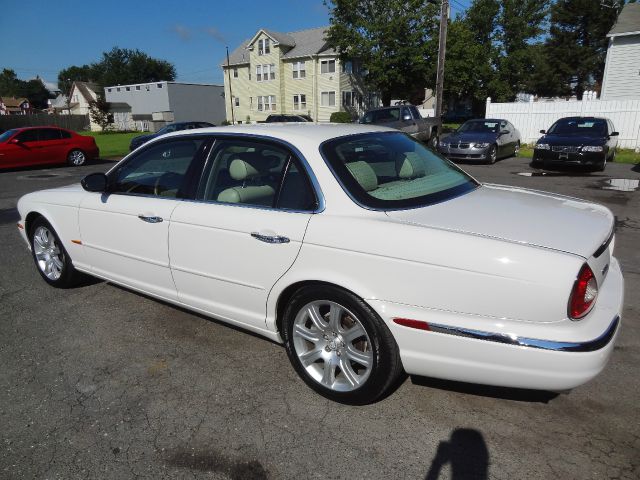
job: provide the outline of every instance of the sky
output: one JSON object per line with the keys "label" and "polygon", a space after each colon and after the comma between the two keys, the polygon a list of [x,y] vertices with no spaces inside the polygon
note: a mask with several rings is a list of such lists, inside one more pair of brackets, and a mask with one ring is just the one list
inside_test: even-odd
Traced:
{"label": "sky", "polygon": [[[287,32],[329,25],[329,11],[322,0],[244,0],[240,1],[216,0],[97,1],[91,0],[77,1],[59,0],[55,2],[27,0],[1,0],[2,10],[0,17],[0,68],[12,68],[21,79],[30,79],[37,75],[49,82],[57,82],[58,71],[69,66],[88,64],[99,60],[102,52],[110,50],[114,46],[140,50],[156,58],[167,60],[176,66],[177,81],[220,84],[224,81],[220,63],[224,59],[226,45],[231,51],[261,28],[282,32]],[[451,0],[452,15],[461,12],[470,0]]]}

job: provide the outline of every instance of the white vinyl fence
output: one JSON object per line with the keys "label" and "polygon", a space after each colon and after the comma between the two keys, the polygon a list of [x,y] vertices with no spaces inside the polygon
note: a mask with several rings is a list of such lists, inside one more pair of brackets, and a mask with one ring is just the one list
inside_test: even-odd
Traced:
{"label": "white vinyl fence", "polygon": [[498,118],[508,120],[519,130],[523,143],[534,143],[541,135],[540,130],[546,130],[558,119],[569,116],[594,116],[610,118],[619,134],[619,148],[630,148],[640,152],[640,100],[595,100],[573,101],[537,102],[493,103],[489,97],[487,101],[485,118]]}

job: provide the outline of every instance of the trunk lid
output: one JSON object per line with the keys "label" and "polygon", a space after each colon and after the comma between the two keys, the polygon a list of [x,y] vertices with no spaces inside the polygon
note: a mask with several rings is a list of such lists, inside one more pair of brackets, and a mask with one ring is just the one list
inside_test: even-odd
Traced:
{"label": "trunk lid", "polygon": [[417,209],[386,212],[390,218],[406,223],[488,237],[576,254],[588,259],[608,238],[614,226],[614,215],[605,207],[578,199],[549,193],[515,187],[485,184],[470,193],[445,202]]}

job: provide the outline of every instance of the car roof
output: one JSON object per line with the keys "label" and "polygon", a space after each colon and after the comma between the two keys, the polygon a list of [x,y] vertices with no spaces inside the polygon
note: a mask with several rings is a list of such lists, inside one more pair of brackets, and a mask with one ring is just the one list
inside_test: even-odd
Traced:
{"label": "car roof", "polygon": [[209,133],[214,134],[218,133],[264,136],[287,141],[291,140],[307,142],[311,141],[318,144],[334,138],[373,132],[398,132],[398,130],[385,127],[370,125],[335,123],[327,123],[319,124],[308,122],[298,122],[296,123],[267,123],[244,125],[234,125],[218,127],[209,127],[193,130],[174,132],[165,135],[164,137]]}
{"label": "car roof", "polygon": [[402,104],[400,105],[393,105],[384,107],[378,107],[367,110],[366,113],[375,111],[379,111],[393,108],[408,107],[412,107],[415,105],[409,104]]}
{"label": "car roof", "polygon": [[500,122],[507,121],[506,119],[488,118],[478,118],[474,119],[470,119],[463,123],[479,121],[480,122]]}
{"label": "car roof", "polygon": [[563,117],[555,121],[566,120],[609,120],[605,117],[584,116],[572,116],[568,117]]}

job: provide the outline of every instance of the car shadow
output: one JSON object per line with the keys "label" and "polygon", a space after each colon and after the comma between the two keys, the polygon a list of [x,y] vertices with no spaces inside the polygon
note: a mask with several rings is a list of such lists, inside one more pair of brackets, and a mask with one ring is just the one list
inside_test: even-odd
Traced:
{"label": "car shadow", "polygon": [[444,466],[450,465],[450,477],[445,471],[445,476],[454,480],[483,480],[488,478],[489,462],[489,451],[483,436],[477,429],[458,428],[452,432],[449,440],[440,442],[424,480],[436,480],[440,478]]}
{"label": "car shadow", "polygon": [[640,163],[633,165],[632,171],[636,172],[640,172]]}
{"label": "car shadow", "polygon": [[556,392],[515,388],[491,386],[439,379],[414,375],[410,375],[411,382],[415,385],[471,395],[499,399],[530,403],[548,403],[560,395],[560,393]]}
{"label": "car shadow", "polygon": [[20,216],[16,207],[10,208],[0,209],[0,224],[5,224],[16,223],[20,220]]}

